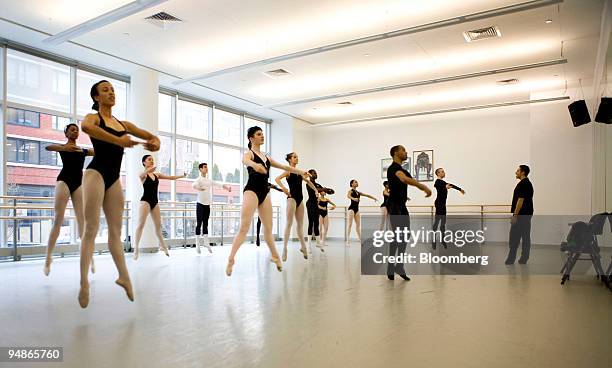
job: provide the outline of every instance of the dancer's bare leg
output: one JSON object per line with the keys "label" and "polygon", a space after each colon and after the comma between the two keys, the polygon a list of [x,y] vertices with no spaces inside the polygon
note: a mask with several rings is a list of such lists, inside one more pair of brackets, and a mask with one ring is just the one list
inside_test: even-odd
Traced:
{"label": "dancer's bare leg", "polygon": [[256,194],[249,190],[244,192],[243,197],[243,201],[241,209],[241,219],[239,231],[234,238],[231,249],[226,270],[226,275],[231,276],[236,254],[238,250],[243,243],[249,229],[258,204],[258,200]]}
{"label": "dancer's bare leg", "polygon": [[144,201],[140,201],[139,216],[139,222],[135,234],[135,248],[133,258],[135,260],[137,260],[139,256],[139,245],[143,230],[146,223],[147,218],[150,212],[150,206],[148,202]]}
{"label": "dancer's bare leg", "polygon": [[272,205],[270,195],[268,195],[262,204],[258,208],[258,213],[261,219],[264,232],[264,238],[269,248],[271,255],[271,262],[275,263],[277,267],[278,271],[282,271],[282,263],[278,255],[275,247],[273,235],[272,230]]}
{"label": "dancer's bare leg", "polygon": [[284,234],[282,259],[284,263],[287,259],[287,248],[294,217],[296,210],[296,201],[292,198],[287,198],[286,221],[286,225]]}
{"label": "dancer's bare leg", "polygon": [[303,225],[304,221],[304,203],[302,202],[299,207],[297,207],[295,212],[295,216],[297,227],[297,232],[298,236],[301,246],[300,250],[302,253],[305,259],[308,259],[307,250],[306,245],[304,239]]}
{"label": "dancer's bare leg", "polygon": [[78,299],[82,308],[86,308],[89,302],[89,289],[88,272],[94,249],[96,236],[98,231],[100,219],[100,212],[105,194],[103,178],[98,172],[92,169],[85,170],[83,181],[83,186],[88,189],[84,194],[83,198],[84,202],[84,232],[81,243],[80,262],[80,289]]}
{"label": "dancer's bare leg", "polygon": [[361,242],[361,215],[362,214],[358,213],[354,215],[355,219],[355,223],[356,227],[355,227],[360,244]]}
{"label": "dancer's bare leg", "polygon": [[50,272],[50,267],[52,260],[52,254],[64,220],[65,211],[70,195],[68,186],[63,181],[57,181],[55,188],[55,195],[54,208],[55,212],[53,224],[50,232],[46,252],[46,258],[44,268],[44,274],[48,276]]}
{"label": "dancer's bare leg", "polygon": [[108,228],[108,246],[117,269],[119,277],[115,282],[124,289],[129,300],[134,301],[133,291],[128,271],[125,260],[123,245],[121,241],[121,237],[122,221],[124,205],[124,198],[119,178],[106,192],[103,204],[103,208],[105,215]]}
{"label": "dancer's bare leg", "polygon": [[348,245],[350,242],[351,230],[354,217],[355,219],[355,214],[353,210],[349,210],[348,213],[348,220],[347,233],[347,237],[346,244]]}
{"label": "dancer's bare leg", "polygon": [[381,222],[379,228],[381,231],[385,229],[387,221],[387,215],[388,217],[387,210],[385,207],[381,207]]}
{"label": "dancer's bare leg", "polygon": [[[71,194],[71,199],[76,220],[79,239],[82,242],[84,230],[84,211],[83,187],[82,185]],[[90,269],[92,273],[95,273],[95,265],[93,255],[90,261]]]}
{"label": "dancer's bare leg", "polygon": [[158,204],[151,212],[151,216],[154,224],[156,233],[159,240],[160,247],[165,254],[165,255],[169,257],[168,249],[166,245],[165,246],[165,241],[163,237],[161,221],[161,212],[160,207]]}

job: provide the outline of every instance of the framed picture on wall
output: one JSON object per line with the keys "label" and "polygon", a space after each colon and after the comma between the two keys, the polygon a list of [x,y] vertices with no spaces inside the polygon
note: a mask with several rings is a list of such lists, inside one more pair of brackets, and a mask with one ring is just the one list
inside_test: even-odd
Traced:
{"label": "framed picture on wall", "polygon": [[385,180],[387,179],[387,171],[390,165],[392,164],[393,160],[392,158],[384,158],[386,159],[381,159],[381,178]]}
{"label": "framed picture on wall", "polygon": [[414,166],[413,171],[410,171],[412,176],[419,181],[425,181],[425,182],[434,180],[434,154],[433,150],[423,150],[419,151],[413,151],[413,160]]}
{"label": "framed picture on wall", "polygon": [[[387,180],[387,173],[388,167],[392,164],[393,160],[394,159],[388,158],[384,158],[386,159],[381,159],[381,177],[383,180]],[[412,174],[412,168],[411,161],[412,163],[411,157],[407,157],[407,160],[402,164],[402,168],[403,168]]]}

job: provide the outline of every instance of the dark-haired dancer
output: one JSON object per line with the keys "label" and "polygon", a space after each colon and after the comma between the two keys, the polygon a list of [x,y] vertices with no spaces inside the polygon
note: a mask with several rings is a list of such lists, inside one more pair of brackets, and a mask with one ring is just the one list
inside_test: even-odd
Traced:
{"label": "dark-haired dancer", "polygon": [[318,184],[316,181],[318,177],[317,173],[314,169],[310,169],[308,172],[310,175],[310,181],[314,187],[307,186],[308,198],[306,205],[307,212],[308,218],[308,227],[307,231],[308,237],[308,246],[311,250],[311,242],[313,235],[317,245],[319,242],[319,237],[320,233],[319,228],[319,219],[318,200],[319,192],[323,189],[322,185]]}
{"label": "dark-haired dancer", "polygon": [[[44,147],[48,151],[52,151],[59,152],[63,166],[57,178],[54,197],[55,197],[54,207],[55,211],[53,226],[49,234],[46,257],[44,268],[44,274],[48,276],[50,272],[50,266],[52,262],[52,253],[56,243],[64,219],[65,211],[69,200],[71,198],[77,224],[77,228],[80,240],[82,241],[84,216],[83,213],[83,195],[82,186],[83,168],[86,156],[93,156],[95,150],[78,147],[76,141],[79,136],[79,128],[77,124],[71,123],[64,128],[64,134],[68,140],[64,145],[54,144]],[[94,262],[92,257],[91,272],[95,272]]]}
{"label": "dark-haired dancer", "polygon": [[247,136],[249,140],[249,151],[245,152],[243,159],[243,163],[247,168],[249,176],[248,181],[244,189],[240,228],[238,232],[234,238],[226,269],[226,275],[231,276],[236,254],[243,242],[249,229],[251,223],[256,209],[262,221],[264,229],[264,237],[267,243],[271,253],[271,262],[275,263],[278,271],[282,271],[282,262],[279,258],[274,243],[272,232],[272,206],[270,197],[268,196],[269,190],[268,182],[270,169],[273,167],[292,172],[307,178],[308,174],[296,168],[280,164],[261,152],[260,148],[264,141],[263,130],[259,127],[255,126],[248,129]]}
{"label": "dark-haired dancer", "polygon": [[115,103],[115,96],[114,89],[111,83],[107,81],[100,81],[93,85],[90,92],[90,96],[94,102],[92,109],[98,112],[94,114],[88,114],[82,122],[82,130],[90,136],[95,152],[94,157],[84,174],[83,185],[87,189],[84,194],[85,229],[82,242],[80,263],[81,283],[78,300],[82,308],[87,307],[89,302],[89,290],[88,269],[93,255],[94,245],[100,222],[100,208],[104,210],[106,220],[108,228],[108,246],[119,275],[115,283],[124,289],[129,300],[134,301],[133,289],[126,264],[121,236],[122,218],[124,210],[124,198],[120,178],[120,170],[124,149],[140,144],[132,139],[130,135],[146,140],[141,144],[149,151],[159,151],[160,142],[158,137],[145,130],[139,128],[130,122],[117,120],[112,114],[112,108]]}
{"label": "dark-haired dancer", "polygon": [[[443,168],[438,168],[435,172],[437,179],[434,184],[434,186],[437,192],[437,196],[435,202],[435,220],[432,228],[434,232],[438,230],[438,226],[440,223],[441,239],[441,243],[446,250],[447,245],[444,239],[444,236],[446,228],[446,219],[447,211],[446,204],[448,192],[448,189],[454,189],[459,191],[463,194],[465,194],[464,190],[453,184],[448,183],[443,180],[445,177],[445,172]],[[432,241],[432,248],[436,250],[436,237],[434,234],[434,238]]]}
{"label": "dark-haired dancer", "polygon": [[383,198],[384,198],[383,202],[380,206],[381,210],[381,223],[379,227],[381,231],[385,229],[385,228],[388,223],[388,212],[387,207],[388,203],[389,191],[388,181],[384,181],[383,184],[384,188],[383,193]]}
{"label": "dark-haired dancer", "polygon": [[525,264],[529,261],[531,241],[531,222],[534,211],[533,199],[534,193],[534,188],[528,177],[530,170],[529,166],[525,165],[520,165],[514,174],[519,181],[514,190],[511,206],[512,217],[510,233],[509,234],[509,252],[505,262],[506,265],[514,264],[519,244],[522,239],[522,244],[521,255],[519,259],[519,264]]}
{"label": "dark-haired dancer", "polygon": [[[200,240],[203,240],[204,245],[211,254],[212,251],[208,237],[208,223],[210,215],[210,206],[212,202],[212,191],[214,187],[218,185],[207,177],[208,171],[207,163],[200,163],[198,166],[200,174],[197,180],[192,183],[192,188],[198,191],[198,196],[196,204],[196,227],[195,231],[196,239],[196,249],[198,254],[201,254],[200,245]],[[221,186],[230,193],[232,189],[231,186],[225,184]]]}
{"label": "dark-haired dancer", "polygon": [[[287,259],[287,246],[294,217],[297,224],[297,233],[301,246],[300,251],[305,259],[309,259],[306,246],[304,239],[303,228],[304,210],[302,186],[303,178],[297,174],[286,171],[276,178],[276,182],[287,196],[287,219],[283,241],[283,248],[282,259],[284,263]],[[299,160],[296,153],[293,152],[286,155],[286,160],[292,168],[296,168]],[[313,191],[317,189],[309,180],[305,180],[306,184],[312,188]],[[282,178],[286,178],[289,188],[288,190],[282,183]]]}
{"label": "dark-haired dancer", "polygon": [[347,236],[346,245],[350,245],[350,236],[353,220],[355,221],[355,226],[357,235],[360,243],[361,243],[361,217],[359,213],[359,207],[360,197],[363,196],[371,199],[376,202],[378,200],[376,198],[368,194],[363,193],[356,190],[359,184],[358,184],[357,180],[353,179],[350,182],[350,189],[347,194],[347,198],[349,198],[351,202],[348,211],[348,215]]}
{"label": "dark-haired dancer", "polygon": [[134,260],[137,260],[139,256],[139,245],[142,234],[148,215],[150,214],[154,224],[156,234],[159,241],[160,247],[167,257],[169,256],[168,249],[166,246],[161,229],[161,219],[160,208],[158,205],[158,193],[159,179],[175,180],[186,177],[186,173],[179,176],[169,176],[155,171],[156,168],[153,156],[147,154],[142,157],[142,163],[145,169],[139,176],[143,186],[143,195],[140,201],[139,222],[135,234],[135,245]]}
{"label": "dark-haired dancer", "polygon": [[[431,197],[431,190],[424,185],[413,179],[409,172],[402,168],[402,164],[407,158],[407,153],[404,147],[400,145],[395,145],[390,150],[390,154],[393,159],[393,163],[389,167],[387,171],[387,179],[389,183],[389,188],[388,209],[392,231],[405,230],[409,231],[410,227],[410,220],[409,213],[406,206],[408,185],[414,186],[426,193],[426,197]],[[409,281],[410,279],[406,274],[402,263],[393,264],[388,262],[387,275],[390,280],[394,280],[394,273],[399,274],[404,280]],[[389,250],[389,256],[396,256],[405,253],[407,245],[404,241],[400,242],[395,241],[390,244]]]}
{"label": "dark-haired dancer", "polygon": [[[326,191],[321,191],[319,195],[318,206],[320,217],[320,228],[321,230],[320,245],[325,245],[327,234],[329,229],[328,204],[331,204],[331,210],[335,210],[337,205],[325,196]],[[316,245],[319,246],[319,244]]]}

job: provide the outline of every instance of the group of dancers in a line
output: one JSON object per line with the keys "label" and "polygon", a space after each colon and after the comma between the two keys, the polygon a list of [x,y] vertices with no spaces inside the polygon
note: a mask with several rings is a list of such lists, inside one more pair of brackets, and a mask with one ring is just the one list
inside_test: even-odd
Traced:
{"label": "group of dancers in a line", "polygon": [[[99,227],[101,208],[104,212],[108,228],[108,246],[118,272],[116,284],[122,287],[130,301],[134,301],[134,294],[125,260],[123,246],[120,238],[124,205],[124,198],[120,180],[120,170],[124,149],[140,145],[152,153],[160,149],[160,141],[157,136],[127,121],[120,121],[111,114],[116,99],[114,89],[110,82],[103,80],[92,85],[90,93],[96,113],[87,115],[81,124],[81,129],[90,136],[93,149],[77,147],[79,128],[74,122],[64,128],[67,143],[50,145],[45,149],[58,152],[64,165],[57,179],[55,194],[55,219],[49,238],[44,273],[49,275],[53,250],[62,224],[67,203],[71,198],[81,240],[80,261],[80,286],[78,301],[83,309],[89,304],[89,286],[88,271],[95,272],[93,260],[94,244]],[[244,189],[239,230],[233,241],[226,269],[228,277],[232,274],[236,254],[245,239],[256,209],[264,231],[263,235],[271,254],[270,261],[282,272],[282,262],[287,260],[287,246],[294,218],[303,257],[308,259],[308,251],[303,235],[304,206],[308,214],[308,244],[314,238],[317,246],[322,252],[329,227],[328,204],[332,210],[337,206],[325,195],[335,192],[317,183],[316,170],[303,171],[298,168],[298,155],[293,152],[286,155],[287,165],[280,163],[260,151],[265,138],[261,128],[255,126],[248,129],[249,150],[245,152],[242,161],[248,172],[248,180]],[[398,226],[396,218],[405,218],[409,225],[406,189],[409,184],[431,195],[429,188],[415,180],[401,166],[408,155],[402,146],[394,146],[391,151],[394,162],[389,168],[381,208],[384,227],[388,217],[392,226]],[[160,210],[158,203],[158,187],[160,179],[175,180],[187,175],[170,176],[157,172],[152,155],[143,155],[142,162],[144,169],[140,177],[144,187],[139,210],[139,224],[136,229],[134,259],[138,259],[140,240],[146,219],[151,214],[161,251],[170,256],[162,235]],[[199,163],[199,178],[192,185],[198,192],[196,212],[196,247],[199,254],[201,242],[212,253],[207,235],[213,184],[207,177],[208,169],[207,163]],[[272,231],[272,205],[269,193],[271,187],[287,194],[287,222],[284,234],[282,261],[275,247]],[[357,235],[360,240],[360,224],[359,203],[361,197],[376,198],[357,190],[358,182],[352,179],[347,196],[350,200],[348,230],[349,237],[354,220]],[[436,228],[439,222],[444,233],[446,209],[446,193],[449,188],[461,189],[443,181],[445,174],[442,169],[437,169]],[[285,171],[275,179],[278,187],[268,182],[271,166]],[[302,190],[303,182],[307,184],[308,200],[304,203]],[[85,156],[94,157],[83,174]],[[408,280],[402,266],[398,265],[397,273]],[[224,190],[231,191],[230,185],[223,185]],[[392,248],[401,251],[402,246]],[[288,188],[282,183],[285,178]]]}

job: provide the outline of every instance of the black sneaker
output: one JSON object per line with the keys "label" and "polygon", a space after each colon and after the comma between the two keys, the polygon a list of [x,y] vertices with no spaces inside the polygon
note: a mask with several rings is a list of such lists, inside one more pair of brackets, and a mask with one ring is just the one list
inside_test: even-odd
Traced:
{"label": "black sneaker", "polygon": [[399,274],[400,277],[406,281],[410,281],[411,279],[405,274]]}
{"label": "black sneaker", "polygon": [[393,281],[394,279],[394,275],[387,275],[388,279]]}

